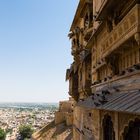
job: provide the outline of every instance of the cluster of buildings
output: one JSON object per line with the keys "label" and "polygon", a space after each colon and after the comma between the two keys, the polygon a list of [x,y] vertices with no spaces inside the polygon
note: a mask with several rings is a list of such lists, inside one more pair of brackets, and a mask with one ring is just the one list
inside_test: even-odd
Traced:
{"label": "cluster of buildings", "polygon": [[14,140],[18,139],[19,135],[19,127],[22,125],[29,125],[31,126],[33,130],[37,131],[38,130],[46,124],[50,122],[54,119],[54,112],[49,111],[49,110],[32,109],[24,109],[6,108],[2,108],[4,109],[0,109],[0,127],[5,130],[6,134],[7,132],[6,140]]}

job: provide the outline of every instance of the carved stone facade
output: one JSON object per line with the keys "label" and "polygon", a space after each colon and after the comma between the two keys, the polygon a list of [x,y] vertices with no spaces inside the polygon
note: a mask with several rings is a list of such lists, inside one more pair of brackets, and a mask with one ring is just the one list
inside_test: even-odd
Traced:
{"label": "carved stone facade", "polygon": [[72,42],[72,53],[74,61],[70,68],[67,71],[67,80],[69,80],[69,95],[73,97],[77,103],[74,108],[73,119],[73,140],[140,140],[140,67],[140,1],[138,0],[89,0],[80,0],[70,31],[69,36]]}

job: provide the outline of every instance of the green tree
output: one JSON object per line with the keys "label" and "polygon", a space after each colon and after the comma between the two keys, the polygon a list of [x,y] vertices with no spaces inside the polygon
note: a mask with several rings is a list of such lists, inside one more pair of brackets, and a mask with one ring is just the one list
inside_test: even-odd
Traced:
{"label": "green tree", "polygon": [[27,138],[31,138],[33,131],[32,127],[29,125],[23,125],[19,127],[19,133],[22,138],[23,139]]}
{"label": "green tree", "polygon": [[0,127],[0,140],[5,140],[6,136],[6,132],[2,129]]}

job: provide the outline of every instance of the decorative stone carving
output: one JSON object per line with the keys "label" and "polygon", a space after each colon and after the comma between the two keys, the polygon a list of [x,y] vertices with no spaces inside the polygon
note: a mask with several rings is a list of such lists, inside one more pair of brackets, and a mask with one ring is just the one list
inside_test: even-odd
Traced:
{"label": "decorative stone carving", "polygon": [[[103,35],[105,36],[98,41],[100,42],[97,42],[98,46],[100,46],[102,47],[102,51],[101,55],[104,57],[109,53],[108,51],[109,49],[112,50],[119,46],[119,44],[122,44],[125,40],[126,39],[131,36],[137,31],[138,23],[138,17],[137,13],[139,12],[139,8],[140,6],[138,5],[137,5],[120,21],[121,22],[117,24],[110,33],[106,33],[106,35]],[[112,28],[112,24],[112,19],[109,18],[108,23],[109,21],[108,26],[111,26],[107,28]],[[136,38],[138,38],[138,36],[136,33]],[[100,47],[96,47],[98,48]]]}

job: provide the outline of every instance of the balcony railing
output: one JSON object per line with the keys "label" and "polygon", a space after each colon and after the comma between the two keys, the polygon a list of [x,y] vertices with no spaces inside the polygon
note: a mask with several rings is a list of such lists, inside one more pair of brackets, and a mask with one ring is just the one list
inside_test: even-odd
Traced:
{"label": "balcony railing", "polygon": [[136,33],[139,32],[139,26],[140,22],[139,15],[140,9],[140,5],[137,4],[135,7],[133,7],[131,11],[122,19],[120,23],[118,23],[118,25],[114,27],[114,28],[110,33],[106,33],[102,39],[100,40],[99,45],[101,48],[101,52],[100,56],[104,57],[111,53],[114,49],[118,48],[120,45],[126,41]]}
{"label": "balcony railing", "polygon": [[118,89],[118,90],[122,91],[135,90],[139,90],[140,84],[140,72],[138,69],[137,71],[131,72],[128,74],[126,74],[121,76],[111,77],[113,78],[105,82],[102,82],[101,84],[101,82],[97,84],[93,84],[91,87],[93,91],[101,91],[105,89],[109,89],[113,91],[114,89],[114,91]]}

